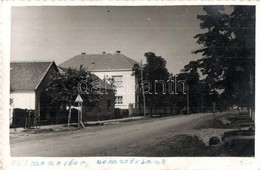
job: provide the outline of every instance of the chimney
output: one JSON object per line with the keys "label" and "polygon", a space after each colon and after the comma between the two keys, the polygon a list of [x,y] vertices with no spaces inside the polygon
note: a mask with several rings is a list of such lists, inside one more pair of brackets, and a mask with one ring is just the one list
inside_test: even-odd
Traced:
{"label": "chimney", "polygon": [[86,55],[86,53],[84,52],[82,52],[81,55]]}
{"label": "chimney", "polygon": [[115,52],[120,54],[121,52],[122,51],[117,51]]}

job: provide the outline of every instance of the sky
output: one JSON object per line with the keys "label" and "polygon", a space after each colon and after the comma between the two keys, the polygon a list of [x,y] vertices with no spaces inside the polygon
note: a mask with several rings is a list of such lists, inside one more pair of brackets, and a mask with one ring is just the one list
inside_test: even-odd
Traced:
{"label": "sky", "polygon": [[71,7],[59,7],[12,7],[11,32],[11,61],[26,61],[30,60],[37,61],[55,61],[57,65],[83,52],[90,54],[99,54],[105,51],[108,53],[119,51],[126,56],[140,62],[141,60],[145,62],[144,52],[153,52],[158,56],[162,56],[167,62],[167,67],[170,73],[174,74],[179,73],[183,66],[189,63],[189,61],[198,59],[202,56],[193,54],[191,52],[201,47],[193,37],[197,34],[202,32],[199,26],[200,21],[196,18],[198,14],[205,14],[201,6],[181,6],[133,7],[86,7]]}

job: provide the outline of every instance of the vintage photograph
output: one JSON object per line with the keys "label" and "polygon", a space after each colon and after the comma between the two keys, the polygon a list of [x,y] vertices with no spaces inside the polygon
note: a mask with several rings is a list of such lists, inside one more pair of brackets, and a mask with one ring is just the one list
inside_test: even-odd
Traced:
{"label": "vintage photograph", "polygon": [[185,5],[180,6],[11,6],[10,81],[9,123],[10,131],[10,153],[12,157],[101,157],[105,156],[150,157],[255,157],[255,73],[256,7],[252,5]]}

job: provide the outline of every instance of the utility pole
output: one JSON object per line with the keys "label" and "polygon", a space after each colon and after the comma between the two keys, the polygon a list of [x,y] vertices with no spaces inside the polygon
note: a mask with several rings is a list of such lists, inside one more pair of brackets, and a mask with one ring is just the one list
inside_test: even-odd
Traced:
{"label": "utility pole", "polygon": [[146,106],[145,97],[144,88],[143,77],[143,73],[142,68],[143,70],[142,65],[142,59],[141,61],[141,80],[142,88],[143,102],[144,116],[145,118],[146,116]]}

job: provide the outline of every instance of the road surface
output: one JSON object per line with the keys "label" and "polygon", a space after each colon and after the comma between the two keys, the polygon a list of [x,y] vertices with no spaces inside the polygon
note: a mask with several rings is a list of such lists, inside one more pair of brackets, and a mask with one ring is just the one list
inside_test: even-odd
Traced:
{"label": "road surface", "polygon": [[196,114],[192,115],[184,115],[151,119],[120,123],[115,125],[110,125],[87,127],[84,129],[65,132],[59,132],[44,134],[28,134],[24,133],[19,135],[11,135],[10,143],[11,151],[11,156],[20,156],[67,157],[99,156],[128,156],[135,155],[140,150],[160,142],[170,136],[179,134],[183,132],[192,130],[195,127],[201,124],[205,121],[213,118],[211,114]]}

